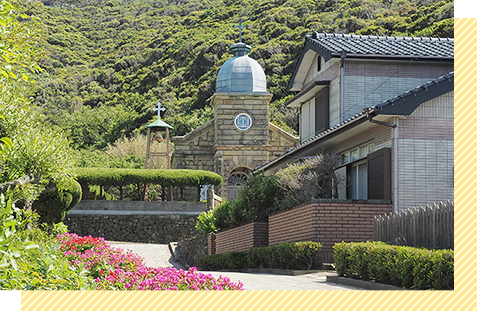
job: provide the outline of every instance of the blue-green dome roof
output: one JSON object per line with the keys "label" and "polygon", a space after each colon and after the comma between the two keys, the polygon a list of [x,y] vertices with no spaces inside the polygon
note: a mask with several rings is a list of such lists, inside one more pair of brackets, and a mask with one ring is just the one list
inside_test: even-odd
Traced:
{"label": "blue-green dome roof", "polygon": [[266,87],[266,76],[261,66],[252,58],[248,57],[247,53],[250,51],[251,47],[243,43],[237,43],[230,47],[235,56],[228,60],[227,60],[219,70],[216,81],[216,93],[233,92],[247,93],[256,92],[267,92]]}

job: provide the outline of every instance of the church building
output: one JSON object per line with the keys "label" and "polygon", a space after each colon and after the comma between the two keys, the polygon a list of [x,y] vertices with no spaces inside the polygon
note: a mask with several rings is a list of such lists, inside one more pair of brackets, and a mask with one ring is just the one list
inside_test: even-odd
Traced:
{"label": "church building", "polygon": [[172,139],[175,144],[174,160],[176,169],[199,169],[213,171],[223,176],[223,183],[220,189],[215,189],[216,193],[230,200],[236,198],[239,188],[243,185],[254,168],[270,161],[298,143],[298,138],[269,122],[269,102],[273,95],[267,91],[265,74],[258,62],[248,56],[251,47],[240,41],[230,47],[234,56],[226,61],[219,71],[216,80],[216,91],[211,100],[211,104],[214,110],[214,118],[210,121],[184,136],[177,136]]}

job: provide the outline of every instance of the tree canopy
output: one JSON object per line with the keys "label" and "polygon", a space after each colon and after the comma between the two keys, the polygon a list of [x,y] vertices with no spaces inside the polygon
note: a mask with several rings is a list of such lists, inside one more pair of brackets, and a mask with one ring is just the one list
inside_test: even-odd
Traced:
{"label": "tree canopy", "polygon": [[[297,130],[296,111],[282,106],[289,95],[285,89],[305,35],[313,31],[398,36],[453,37],[453,0],[443,0],[218,0],[43,0],[44,6],[38,6],[36,10],[44,24],[46,34],[43,43],[48,55],[40,62],[47,74],[37,78],[41,86],[34,95],[35,101],[47,109],[50,120],[69,131],[74,143],[82,148],[101,149],[121,136],[144,128],[155,117],[151,109],[159,100],[166,108],[163,119],[174,127],[173,135],[182,135],[211,119],[213,114],[209,101],[215,90],[215,79],[219,68],[231,55],[227,48],[238,40],[238,30],[232,27],[241,17],[249,27],[243,33],[243,41],[253,47],[250,56],[261,64],[267,76],[268,89],[273,95],[271,106],[271,121],[292,132]],[[88,124],[87,134],[82,128]]]}

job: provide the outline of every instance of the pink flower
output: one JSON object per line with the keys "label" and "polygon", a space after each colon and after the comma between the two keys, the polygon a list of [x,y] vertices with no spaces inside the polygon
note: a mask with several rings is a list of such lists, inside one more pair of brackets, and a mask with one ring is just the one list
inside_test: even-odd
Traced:
{"label": "pink flower", "polygon": [[142,258],[131,252],[124,253],[122,249],[116,248],[111,248],[104,240],[104,238],[82,237],[75,234],[67,234],[57,235],[57,239],[61,246],[64,256],[68,258],[70,262],[74,267],[84,263],[84,268],[90,270],[92,276],[97,284],[96,289],[107,289],[111,288],[133,290],[243,290],[243,285],[240,281],[236,284],[232,283],[229,278],[220,276],[217,280],[209,274],[198,273],[196,267],[191,267],[186,271],[173,268],[155,268],[145,266]]}

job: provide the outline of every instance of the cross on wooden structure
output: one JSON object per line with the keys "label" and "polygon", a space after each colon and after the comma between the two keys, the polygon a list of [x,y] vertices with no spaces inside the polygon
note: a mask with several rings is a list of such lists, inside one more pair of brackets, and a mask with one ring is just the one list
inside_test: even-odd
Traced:
{"label": "cross on wooden structure", "polygon": [[158,101],[157,108],[155,107],[154,106],[153,111],[157,111],[158,113],[158,120],[161,120],[160,112],[163,111],[165,111],[165,108],[163,107],[161,107],[161,103],[159,102]]}
{"label": "cross on wooden structure", "polygon": [[242,21],[244,20],[240,19],[239,20],[239,25],[233,25],[233,28],[239,28],[239,41],[241,44],[242,40],[242,28],[248,28],[248,25],[242,25]]}

